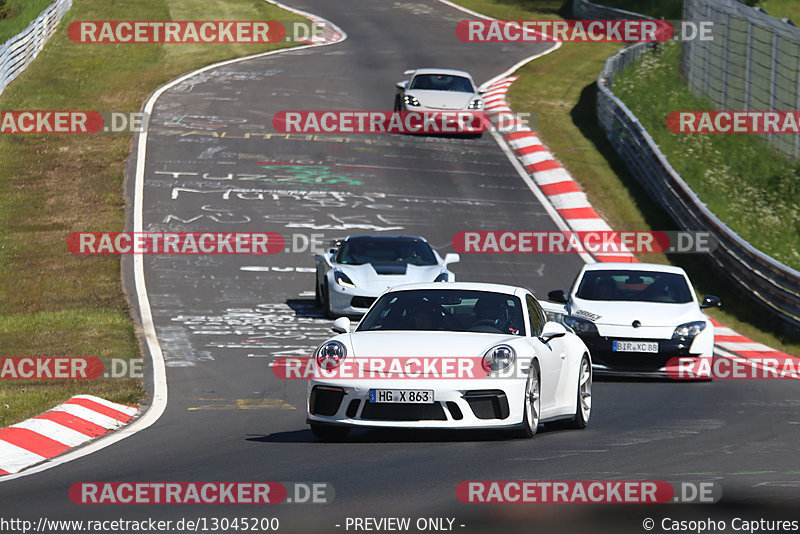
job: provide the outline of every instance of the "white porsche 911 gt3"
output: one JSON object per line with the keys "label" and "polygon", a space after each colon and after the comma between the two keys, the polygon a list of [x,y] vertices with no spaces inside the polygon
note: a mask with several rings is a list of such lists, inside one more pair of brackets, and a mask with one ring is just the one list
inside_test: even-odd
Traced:
{"label": "white porsche 911 gt3", "polygon": [[332,324],[337,334],[314,351],[314,372],[308,383],[307,420],[316,436],[322,439],[340,439],[353,427],[506,429],[527,437],[534,435],[540,422],[561,420],[577,428],[585,427],[591,413],[591,356],[582,340],[559,323],[547,322],[543,308],[530,292],[522,288],[494,284],[456,283],[448,284],[410,284],[385,291],[351,333],[349,318],[341,317]]}
{"label": "white porsche 911 gt3", "polygon": [[394,111],[441,111],[452,110],[479,111],[483,109],[483,100],[470,75],[464,71],[445,69],[427,69],[406,70],[405,75],[412,75],[411,80],[397,82]]}
{"label": "white porsche 911 gt3", "polygon": [[633,263],[603,263],[583,266],[568,295],[562,290],[550,291],[548,299],[567,305],[563,322],[577,333],[590,349],[593,359],[594,370],[601,374],[619,374],[629,376],[664,375],[667,371],[666,366],[670,359],[682,357],[713,358],[714,326],[701,309],[720,306],[720,299],[710,294],[699,303],[685,270],[678,267],[655,264]]}
{"label": "white porsche 911 gt3", "polygon": [[424,238],[416,236],[398,235],[381,236],[377,235],[358,235],[349,237],[331,246],[324,254],[315,254],[316,272],[316,299],[328,316],[362,315],[382,292],[391,287],[410,283],[433,282],[455,282],[455,274],[446,267],[461,260],[457,253],[449,253],[443,258],[433,250]]}

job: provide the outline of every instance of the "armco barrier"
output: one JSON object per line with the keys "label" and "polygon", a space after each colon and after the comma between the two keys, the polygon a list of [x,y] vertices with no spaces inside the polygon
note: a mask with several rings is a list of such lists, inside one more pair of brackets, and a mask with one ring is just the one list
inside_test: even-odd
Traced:
{"label": "armco barrier", "polygon": [[24,30],[4,43],[0,48],[0,94],[36,57],[55,30],[59,22],[72,5],[72,0],[55,0]]}
{"label": "armco barrier", "polygon": [[719,248],[706,256],[715,270],[727,277],[748,296],[794,327],[800,327],[800,273],[757,250],[729,228],[712,213],[671,166],[654,141],[632,112],[611,91],[615,75],[655,47],[649,43],[640,43],[623,49],[608,58],[597,82],[598,88],[597,110],[598,120],[608,139],[625,162],[628,168],[653,199],[662,206],[683,230],[710,232],[719,242]]}
{"label": "armco barrier", "polygon": [[573,0],[572,9],[573,17],[589,20],[599,20],[603,19],[618,20],[624,19],[631,20],[654,20],[652,17],[616,8],[595,4],[586,0]]}

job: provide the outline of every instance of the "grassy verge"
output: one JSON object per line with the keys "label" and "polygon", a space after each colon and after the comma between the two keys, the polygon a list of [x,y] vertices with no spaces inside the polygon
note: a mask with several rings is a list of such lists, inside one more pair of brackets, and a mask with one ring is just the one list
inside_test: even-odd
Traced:
{"label": "grassy verge", "polygon": [[23,30],[34,20],[35,20],[46,7],[51,4],[53,0],[0,0],[0,45]]}
{"label": "grassy verge", "polygon": [[671,111],[681,109],[715,109],[709,100],[692,95],[680,74],[680,45],[671,43],[658,54],[650,55],[618,76],[615,81],[614,92],[631,109],[651,135],[677,171],[715,214],[737,233],[760,250],[796,269],[800,269],[800,165],[791,162],[772,149],[756,134],[718,135],[693,135],[672,133],[667,127],[665,118]]}
{"label": "grassy verge", "polygon": [[[606,139],[596,120],[596,79],[607,57],[616,50],[617,45],[602,43],[565,43],[561,48],[528,64],[518,71],[520,78],[511,88],[508,96],[514,111],[534,113],[537,118],[539,135],[580,184],[597,211],[617,230],[675,230],[675,225],[659,205],[653,202],[631,174]],[[750,338],[793,354],[800,354],[800,334],[784,331],[761,309],[742,296],[735,288],[723,284],[720,279],[712,274],[702,258],[686,255],[640,255],[639,260],[660,263],[672,263],[686,268],[699,294],[715,294],[723,298],[723,309],[710,311],[710,315]],[[566,8],[571,2],[543,1],[533,4],[524,0],[459,0],[459,4],[491,16],[504,19],[531,19],[572,16]],[[637,11],[636,5],[630,5],[631,10]]]}
{"label": "grassy verge", "polygon": [[[0,357],[43,356],[67,356],[137,358],[141,356],[120,281],[120,263],[117,257],[78,257],[66,250],[66,236],[75,231],[118,231],[123,229],[125,201],[123,195],[124,164],[132,148],[131,134],[99,134],[90,136],[71,135],[0,135],[0,266]],[[84,45],[72,43],[66,36],[67,25],[76,20],[301,20],[260,0],[142,0],[110,3],[106,0],[86,0],[76,2],[36,61],[0,96],[2,110],[69,110],[138,111],[146,97],[158,86],[190,70],[217,61],[273,49],[281,45]],[[0,381],[0,428],[41,412],[79,392],[100,395],[116,402],[137,403],[145,394],[138,380],[102,379],[90,381]]]}
{"label": "grassy verge", "polygon": [[788,18],[800,25],[800,4],[795,0],[761,0],[757,5],[765,10],[771,16],[779,18]]}

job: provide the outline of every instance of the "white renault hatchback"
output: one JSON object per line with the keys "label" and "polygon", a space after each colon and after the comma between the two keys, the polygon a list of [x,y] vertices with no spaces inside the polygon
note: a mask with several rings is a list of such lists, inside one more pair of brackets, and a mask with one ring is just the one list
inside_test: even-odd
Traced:
{"label": "white renault hatchback", "polygon": [[619,374],[636,376],[659,375],[666,373],[666,364],[671,358],[686,357],[713,357],[714,326],[701,309],[720,306],[720,299],[711,295],[705,297],[702,302],[698,301],[687,274],[680,267],[639,263],[603,263],[583,266],[568,295],[562,290],[551,291],[548,295],[549,300],[565,304],[566,312],[563,322],[577,333],[592,353],[593,370],[601,374]]}

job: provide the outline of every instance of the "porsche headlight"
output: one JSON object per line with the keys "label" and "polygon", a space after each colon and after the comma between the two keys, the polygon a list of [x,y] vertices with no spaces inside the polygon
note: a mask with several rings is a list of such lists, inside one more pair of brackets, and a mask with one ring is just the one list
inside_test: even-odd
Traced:
{"label": "porsche headlight", "polygon": [[434,279],[434,283],[439,282],[447,282],[448,280],[448,273],[444,271],[443,271]]}
{"label": "porsche headlight", "polygon": [[412,95],[404,95],[404,103],[408,106],[419,107],[420,103],[416,97]]}
{"label": "porsche headlight", "polygon": [[334,271],[334,279],[338,285],[343,287],[354,288],[356,287],[354,283],[346,274],[341,271],[336,270],[338,271]]}
{"label": "porsche headlight", "polygon": [[482,362],[482,368],[487,372],[504,370],[510,367],[514,363],[516,355],[514,350],[510,345],[500,344],[488,350],[483,357]]}
{"label": "porsche headlight", "polygon": [[482,109],[483,107],[483,101],[480,99],[475,99],[469,103],[468,109]]}
{"label": "porsche headlight", "polygon": [[347,352],[343,343],[333,340],[325,343],[318,348],[316,355],[316,362],[318,367],[324,370],[330,370],[339,366],[346,356]]}
{"label": "porsche headlight", "polygon": [[673,333],[672,337],[673,339],[689,337],[694,337],[700,333],[706,326],[705,321],[695,321],[693,322],[686,323],[678,326]]}
{"label": "porsche headlight", "polygon": [[578,334],[599,335],[596,325],[590,321],[574,316],[567,315],[563,317],[563,324],[573,329]]}

